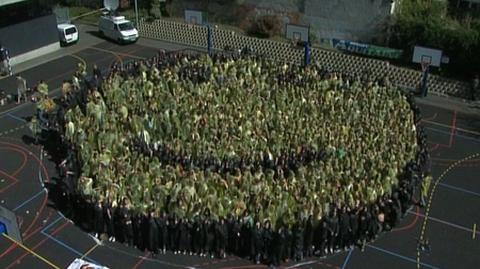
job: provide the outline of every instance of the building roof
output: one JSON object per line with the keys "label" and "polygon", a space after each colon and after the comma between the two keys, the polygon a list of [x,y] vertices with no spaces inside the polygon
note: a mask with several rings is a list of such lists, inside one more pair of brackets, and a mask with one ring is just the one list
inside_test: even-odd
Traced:
{"label": "building roof", "polygon": [[0,0],[0,7],[3,6],[19,2],[27,1],[25,0]]}

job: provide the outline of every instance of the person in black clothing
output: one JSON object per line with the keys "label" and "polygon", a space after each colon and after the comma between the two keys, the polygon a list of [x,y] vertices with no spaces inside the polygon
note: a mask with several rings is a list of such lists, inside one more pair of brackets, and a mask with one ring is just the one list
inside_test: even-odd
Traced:
{"label": "person in black clothing", "polygon": [[216,246],[217,250],[216,251],[217,255],[221,258],[225,258],[226,256],[226,248],[228,240],[228,229],[224,218],[222,217],[221,217],[215,228],[215,234]]}
{"label": "person in black clothing", "polygon": [[156,220],[157,226],[159,230],[159,239],[158,239],[160,251],[161,253],[165,254],[168,247],[167,245],[168,241],[168,218],[165,212],[161,212],[163,213],[159,216],[157,216]]}
{"label": "person in black clothing", "polygon": [[205,215],[202,224],[201,232],[202,246],[202,252],[201,256],[208,256],[212,255],[214,234],[212,234],[212,230],[211,226],[210,218],[206,216]]}
{"label": "person in black clothing", "polygon": [[111,207],[109,200],[105,200],[107,201],[104,201],[103,210],[103,215],[105,223],[106,228],[106,232],[110,241],[115,241],[114,224],[114,213]]}
{"label": "person in black clothing", "polygon": [[273,245],[273,239],[274,233],[272,230],[271,224],[269,220],[266,220],[264,223],[262,235],[263,239],[263,259],[268,262],[271,262],[271,260],[274,254],[273,251],[274,246]]}
{"label": "person in black clothing", "polygon": [[337,215],[336,208],[334,208],[331,212],[327,219],[328,227],[328,250],[330,254],[333,254],[335,250],[336,246],[336,239],[339,233],[338,217]]}
{"label": "person in black clothing", "polygon": [[253,228],[252,232],[252,236],[251,243],[252,241],[251,254],[252,260],[257,264],[259,264],[263,258],[264,254],[264,230],[261,225],[260,221],[256,221],[255,225]]}
{"label": "person in black clothing", "polygon": [[401,217],[401,205],[399,197],[399,193],[398,191],[394,191],[392,195],[390,204],[392,211],[391,209],[391,214],[392,226],[396,226],[400,221]]}
{"label": "person in black clothing", "polygon": [[232,226],[232,232],[230,233],[231,243],[231,249],[232,253],[239,254],[240,252],[241,232],[242,227],[241,226],[241,222],[239,217],[235,218],[234,218]]}
{"label": "person in black clothing", "polygon": [[194,225],[193,219],[188,219],[186,221],[188,222],[186,223],[187,229],[187,252],[190,254],[188,255],[192,255],[194,254],[193,247],[193,223]]}
{"label": "person in black clothing", "polygon": [[285,240],[286,242],[284,227],[281,226],[277,231],[273,233],[273,237],[271,249],[272,249],[271,261],[271,265],[275,266],[279,266],[281,261],[283,257],[283,253],[285,245]]}
{"label": "person in black clothing", "polygon": [[349,216],[350,228],[350,232],[348,242],[348,246],[350,249],[353,248],[358,238],[359,223],[359,219],[358,212],[356,208],[353,208],[348,212]]}
{"label": "person in black clothing", "polygon": [[313,221],[313,217],[314,216],[310,215],[309,216],[305,223],[304,245],[304,256],[307,257],[311,257],[313,254],[314,249],[313,244],[314,232]]}
{"label": "person in black clothing", "polygon": [[152,257],[159,253],[158,252],[159,245],[158,243],[159,235],[159,231],[158,226],[156,220],[156,215],[152,210],[147,218],[148,222],[148,250],[152,253]]}
{"label": "person in black clothing", "polygon": [[289,262],[290,259],[293,255],[293,235],[291,230],[288,226],[284,226],[282,232],[283,230],[284,236],[284,242],[282,250],[282,254],[281,259],[286,262]]}
{"label": "person in black clothing", "polygon": [[340,216],[339,217],[339,229],[338,246],[342,249],[347,250],[348,246],[350,231],[351,233],[350,220],[349,215],[346,207],[342,207]]}
{"label": "person in black clothing", "polygon": [[94,207],[94,230],[95,236],[96,238],[100,238],[101,234],[105,233],[104,232],[104,221],[103,212],[102,201],[100,200],[98,200]]}
{"label": "person in black clothing", "polygon": [[326,218],[322,216],[320,216],[319,223],[317,229],[317,241],[316,239],[318,246],[318,255],[322,258],[326,257],[327,251],[327,245],[329,233],[329,226],[328,222]]}
{"label": "person in black clothing", "polygon": [[199,218],[199,229],[200,227],[199,235],[199,239],[200,245],[199,249],[200,255],[201,257],[206,256],[207,256],[206,244],[208,229],[208,225],[206,225],[206,218],[205,216],[201,216],[203,217]]}
{"label": "person in black clothing", "polygon": [[121,210],[123,215],[123,221],[122,225],[123,227],[122,231],[124,235],[125,239],[125,243],[130,246],[133,246],[134,241],[133,224],[132,217],[128,209],[125,205],[123,205]]}
{"label": "person in black clothing", "polygon": [[359,239],[361,247],[361,251],[363,252],[365,247],[365,245],[369,235],[368,225],[369,221],[369,215],[367,211],[366,207],[362,206],[360,207],[359,220]]}
{"label": "person in black clothing", "polygon": [[132,220],[133,236],[134,245],[141,250],[143,249],[143,242],[142,223],[142,215],[139,213],[133,213],[133,214],[131,217]]}
{"label": "person in black clothing", "polygon": [[172,250],[174,254],[177,254],[179,249],[179,221],[176,215],[174,215],[170,220],[168,228],[169,246],[171,250]]}
{"label": "person in black clothing", "polygon": [[248,256],[252,253],[250,253],[251,244],[250,239],[251,241],[251,233],[253,224],[250,224],[248,220],[248,214],[249,214],[247,210],[246,209],[241,220],[241,227],[240,246],[240,250],[239,254],[242,256]]}
{"label": "person in black clothing", "polygon": [[123,211],[121,206],[118,206],[115,204],[112,205],[113,214],[114,234],[115,239],[121,243],[125,243],[124,219]]}
{"label": "person in black clothing", "polygon": [[191,234],[192,238],[192,251],[197,255],[203,256],[202,255],[203,251],[202,242],[203,242],[202,237],[202,223],[201,219],[199,215],[196,215],[193,222]]}
{"label": "person in black clothing", "polygon": [[178,250],[179,252],[184,254],[184,255],[190,252],[190,224],[187,219],[181,219],[179,220],[178,229],[178,235],[179,233],[178,241],[179,239],[178,246]]}
{"label": "person in black clothing", "polygon": [[[401,205],[402,218],[405,217],[410,206],[411,202],[411,196],[406,187],[407,186],[402,186],[400,189],[400,197],[399,197]],[[403,184],[405,185],[409,184],[407,183]]]}
{"label": "person in black clothing", "polygon": [[299,261],[303,259],[304,236],[304,232],[303,223],[299,221],[298,221],[293,225],[292,234],[292,248],[293,254],[292,252],[292,257],[295,261]]}

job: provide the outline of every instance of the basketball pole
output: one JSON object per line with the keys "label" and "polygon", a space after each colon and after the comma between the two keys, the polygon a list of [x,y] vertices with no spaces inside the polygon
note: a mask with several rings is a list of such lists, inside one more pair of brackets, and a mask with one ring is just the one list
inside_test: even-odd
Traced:
{"label": "basketball pole", "polygon": [[421,87],[422,91],[421,93],[423,98],[427,96],[428,86],[428,82],[429,66],[427,63],[425,67],[422,66],[423,70]]}
{"label": "basketball pole", "polygon": [[310,63],[310,47],[308,42],[304,42],[304,66],[307,67]]}
{"label": "basketball pole", "polygon": [[212,30],[210,24],[207,24],[207,50],[209,55],[213,54],[212,53]]}
{"label": "basketball pole", "polygon": [[134,1],[135,11],[136,23],[136,27],[138,27],[139,23],[138,11],[138,7],[137,0]]}

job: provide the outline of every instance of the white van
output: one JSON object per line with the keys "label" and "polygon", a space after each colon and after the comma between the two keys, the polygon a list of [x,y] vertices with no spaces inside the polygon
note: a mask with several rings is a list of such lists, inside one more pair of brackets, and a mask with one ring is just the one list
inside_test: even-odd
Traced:
{"label": "white van", "polygon": [[126,20],[124,16],[114,16],[104,15],[100,17],[99,26],[99,30],[101,34],[108,38],[120,43],[129,42],[136,42],[139,37],[138,32],[135,28],[132,22]]}
{"label": "white van", "polygon": [[57,29],[58,31],[60,42],[64,45],[77,42],[78,40],[79,34],[78,36],[78,31],[75,25],[71,24],[63,23],[65,24],[61,24],[57,25]]}

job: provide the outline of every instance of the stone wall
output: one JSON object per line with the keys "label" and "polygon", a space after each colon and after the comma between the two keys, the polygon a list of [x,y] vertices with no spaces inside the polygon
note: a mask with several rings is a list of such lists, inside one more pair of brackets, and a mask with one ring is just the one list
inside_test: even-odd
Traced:
{"label": "stone wall", "polygon": [[256,15],[272,14],[272,13],[280,15],[287,24],[292,18],[299,18],[295,23],[310,25],[313,33],[317,38],[335,38],[352,40],[357,41],[369,42],[377,36],[390,15],[392,0],[291,0],[246,0],[245,3],[255,6]]}

